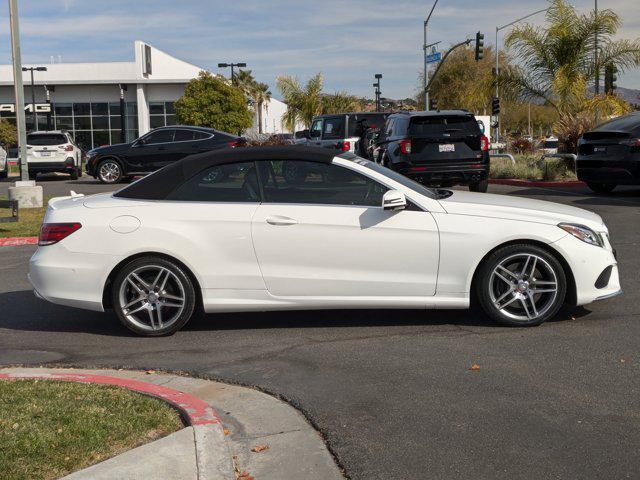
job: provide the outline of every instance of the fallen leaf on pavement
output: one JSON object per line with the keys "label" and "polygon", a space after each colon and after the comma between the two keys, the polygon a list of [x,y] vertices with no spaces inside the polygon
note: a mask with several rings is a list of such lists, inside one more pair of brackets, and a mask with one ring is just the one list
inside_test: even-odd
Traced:
{"label": "fallen leaf on pavement", "polygon": [[157,372],[154,370],[148,370],[144,373],[149,374],[154,374]]}
{"label": "fallen leaf on pavement", "polygon": [[623,358],[620,358],[620,363],[624,363],[627,361]]}
{"label": "fallen leaf on pavement", "polygon": [[261,444],[256,446],[255,446],[252,448],[251,449],[252,452],[257,453],[261,452],[268,449],[269,447],[269,446],[265,444]]}
{"label": "fallen leaf on pavement", "polygon": [[230,432],[229,429],[225,428],[223,429],[223,433],[226,437],[227,434],[228,436]]}
{"label": "fallen leaf on pavement", "polygon": [[475,370],[480,370],[480,366],[479,365],[474,363],[470,368],[470,370],[477,371]]}

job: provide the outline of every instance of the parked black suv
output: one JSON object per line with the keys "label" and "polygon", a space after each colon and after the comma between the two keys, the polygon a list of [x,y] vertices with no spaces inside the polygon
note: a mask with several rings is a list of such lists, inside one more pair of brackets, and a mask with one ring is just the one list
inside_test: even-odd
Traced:
{"label": "parked black suv", "polygon": [[244,142],[243,138],[227,133],[203,127],[177,125],[157,128],[131,143],[113,145],[96,148],[87,152],[87,160],[86,169],[88,174],[104,183],[112,184],[137,174],[147,174],[192,154],[229,147],[243,146]]}
{"label": "parked black suv", "polygon": [[377,141],[374,158],[379,163],[426,185],[444,187],[456,184],[468,185],[471,191],[487,192],[490,157],[488,151],[489,143],[487,138],[483,135],[475,118],[470,112],[462,110],[444,110],[440,111],[402,112],[393,114],[388,117]]}
{"label": "parked black suv", "polygon": [[371,139],[371,132],[382,127],[388,114],[380,112],[364,112],[362,113],[349,113],[321,115],[313,118],[311,128],[297,133],[296,143],[309,146],[335,149],[345,152],[349,151],[368,159],[369,143]]}
{"label": "parked black suv", "polygon": [[576,163],[576,168],[578,179],[585,181],[592,190],[598,193],[609,193],[618,185],[640,185],[640,112],[635,112],[609,121],[598,126],[593,130],[584,134],[578,144],[578,155]]}

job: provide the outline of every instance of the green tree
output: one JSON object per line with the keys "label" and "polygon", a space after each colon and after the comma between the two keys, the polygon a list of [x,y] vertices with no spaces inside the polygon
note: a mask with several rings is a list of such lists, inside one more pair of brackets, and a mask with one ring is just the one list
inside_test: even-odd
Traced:
{"label": "green tree", "polygon": [[361,111],[363,108],[362,101],[355,96],[351,95],[344,91],[340,91],[333,94],[322,95],[322,114],[329,114]]}
{"label": "green tree", "polygon": [[266,83],[258,82],[254,77],[251,70],[242,70],[235,74],[233,84],[244,92],[245,95],[253,100],[257,113],[258,133],[263,133],[262,124],[262,109],[263,105],[271,100],[271,93],[269,87]]}
{"label": "green tree", "polygon": [[[559,124],[563,125],[563,132],[567,133],[575,125],[574,131],[566,137],[566,142],[560,139],[568,150],[575,150],[576,130],[592,127],[598,116],[619,115],[629,110],[628,104],[613,94],[592,95],[586,86],[593,81],[597,70],[603,72],[605,64],[614,64],[620,72],[640,66],[640,40],[612,39],[621,25],[618,15],[608,9],[581,15],[570,5],[563,0],[554,0],[546,15],[547,25],[540,27],[524,24],[511,29],[505,40],[505,45],[515,53],[518,65],[504,72],[500,79],[501,84],[513,89],[523,98],[541,99],[557,111]],[[593,54],[597,35],[599,50],[597,64]]]}
{"label": "green tree", "polygon": [[279,76],[277,79],[277,87],[280,91],[287,106],[287,110],[283,118],[283,126],[290,131],[294,131],[298,123],[302,123],[307,128],[309,128],[313,117],[322,113],[322,99],[321,94],[323,86],[323,79],[320,72],[308,80],[303,88],[296,77],[288,75]]}
{"label": "green tree", "polygon": [[6,148],[13,147],[17,146],[17,131],[15,126],[4,119],[0,119],[0,142],[4,142],[6,144]]}
{"label": "green tree", "polygon": [[246,98],[242,90],[229,84],[225,80],[213,75],[209,72],[202,71],[197,78],[192,80],[186,85],[184,95],[175,102],[175,109],[179,123],[200,126],[204,126],[232,133],[238,133],[252,126],[253,122],[251,113],[248,108]]}

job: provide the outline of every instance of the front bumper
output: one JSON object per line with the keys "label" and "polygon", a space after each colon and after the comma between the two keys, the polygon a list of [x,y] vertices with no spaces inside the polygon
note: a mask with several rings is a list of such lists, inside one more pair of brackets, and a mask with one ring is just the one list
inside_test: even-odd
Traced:
{"label": "front bumper", "polygon": [[[581,241],[571,235],[568,235],[550,245],[557,249],[569,265],[574,278],[576,289],[576,305],[584,305],[594,301],[612,297],[622,293],[619,276],[618,265],[612,248],[607,241],[604,248],[591,245]],[[602,273],[610,269],[605,282],[602,281]]]}

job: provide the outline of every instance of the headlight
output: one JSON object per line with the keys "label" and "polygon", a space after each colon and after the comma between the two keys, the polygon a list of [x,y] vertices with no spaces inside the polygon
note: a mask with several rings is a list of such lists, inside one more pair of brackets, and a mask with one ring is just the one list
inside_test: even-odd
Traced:
{"label": "headlight", "polygon": [[562,223],[558,225],[559,227],[572,235],[582,241],[595,246],[604,247],[604,242],[600,235],[589,228],[582,225]]}

